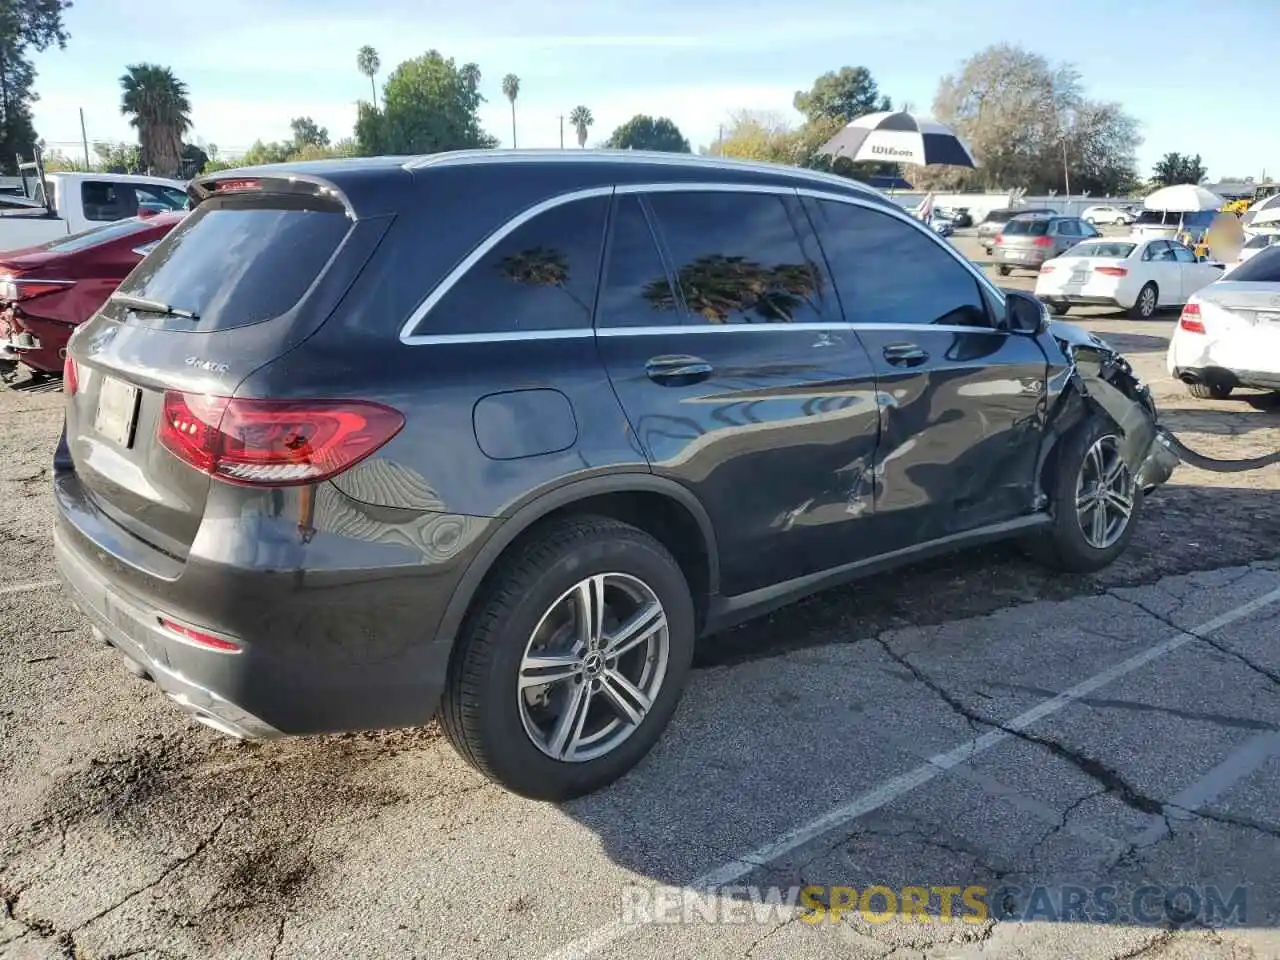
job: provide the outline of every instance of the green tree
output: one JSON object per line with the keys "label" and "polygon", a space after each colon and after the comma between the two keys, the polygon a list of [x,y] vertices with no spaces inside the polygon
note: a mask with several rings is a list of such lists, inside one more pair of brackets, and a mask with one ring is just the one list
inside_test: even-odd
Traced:
{"label": "green tree", "polygon": [[809,91],[796,91],[793,101],[795,108],[811,122],[822,120],[838,120],[844,125],[861,115],[891,109],[891,100],[880,92],[868,68],[846,66],[837,71],[828,72],[817,78]]}
{"label": "green tree", "polygon": [[402,63],[392,72],[384,86],[382,109],[362,104],[355,132],[362,155],[431,153],[448,150],[494,147],[497,141],[481,128],[477,110],[484,99],[479,90],[480,69],[472,63],[459,66],[433,49],[421,57]]}
{"label": "green tree", "polygon": [[378,103],[375,79],[381,65],[380,58],[375,48],[369,45],[365,45],[360,48],[357,55],[357,69],[369,79],[371,86],[372,104],[376,108]]}
{"label": "green tree", "polygon": [[139,147],[135,144],[119,143],[104,143],[100,142],[93,145],[94,151],[98,158],[100,167],[107,172],[130,174],[140,173],[142,169],[141,159]]}
{"label": "green tree", "polygon": [[181,168],[182,136],[189,130],[191,106],[186,85],[175,77],[169,68],[151,64],[130,65],[120,80],[123,91],[121,112],[130,118],[130,123],[138,130],[143,167],[160,176],[177,176]]}
{"label": "green tree", "polygon": [[684,153],[692,153],[690,144],[671,120],[664,117],[656,118],[646,115],[638,114],[617,128],[606,142],[605,147],[613,149],[626,149]]}
{"label": "green tree", "polygon": [[510,73],[503,78],[501,86],[503,94],[510,102],[512,121],[512,145],[513,149],[517,147],[516,104],[520,89],[520,81],[517,75]]}
{"label": "green tree", "polygon": [[574,127],[579,147],[585,148],[589,128],[595,123],[591,110],[582,104],[573,108],[569,115],[570,124]]}
{"label": "green tree", "polygon": [[1070,179],[1073,194],[1089,183],[1120,183],[1133,176],[1135,149],[1141,143],[1136,122],[1117,105],[1085,99],[1079,73],[1071,64],[1052,64],[1042,56],[1013,45],[1001,44],[986,48],[963,63],[959,72],[941,79],[933,106],[934,116],[965,138],[980,165],[976,172],[965,168],[919,168],[907,174],[917,186],[948,189],[963,185],[991,189],[1024,188],[1034,194],[1053,189],[1064,192]]}
{"label": "green tree", "polygon": [[1198,184],[1206,178],[1207,172],[1199,154],[1194,156],[1181,154],[1176,152],[1168,152],[1154,165],[1151,182],[1157,186],[1165,186],[1181,184]]}
{"label": "green tree", "polygon": [[291,119],[291,127],[293,134],[293,142],[296,150],[300,150],[304,147],[309,146],[323,148],[328,147],[330,140],[327,128],[318,126],[311,117],[299,117]]}
{"label": "green tree", "polygon": [[250,146],[241,159],[241,166],[254,166],[268,164],[282,163],[290,159],[296,150],[294,144],[289,142],[267,142],[258,139]]}
{"label": "green tree", "polygon": [[205,150],[196,144],[183,144],[180,154],[181,163],[180,176],[184,179],[189,179],[199,173],[208,163],[209,157]]}
{"label": "green tree", "polygon": [[5,0],[0,6],[0,169],[9,174],[16,172],[17,155],[29,159],[38,140],[31,116],[31,105],[36,98],[34,91],[35,71],[28,54],[33,51],[43,51],[53,45],[64,48],[68,36],[62,18],[64,10],[71,6],[70,0]]}

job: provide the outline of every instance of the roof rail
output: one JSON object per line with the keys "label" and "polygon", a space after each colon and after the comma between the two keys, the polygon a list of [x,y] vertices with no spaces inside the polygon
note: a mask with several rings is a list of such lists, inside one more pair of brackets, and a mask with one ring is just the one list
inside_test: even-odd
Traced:
{"label": "roof rail", "polygon": [[881,191],[867,184],[825,172],[787,165],[670,152],[604,149],[518,149],[475,149],[417,156],[406,159],[402,166],[407,171],[472,164],[538,162],[637,163],[695,168],[713,168],[734,171],[789,175],[815,182],[855,189],[876,196],[884,196]]}

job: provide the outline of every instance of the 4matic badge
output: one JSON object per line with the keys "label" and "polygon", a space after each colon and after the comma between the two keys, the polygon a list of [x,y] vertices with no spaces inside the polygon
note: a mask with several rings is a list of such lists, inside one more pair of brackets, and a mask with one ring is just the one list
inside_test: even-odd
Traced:
{"label": "4matic badge", "polygon": [[228,372],[229,368],[228,364],[210,361],[194,356],[189,356],[184,361],[185,365],[205,371],[220,374]]}

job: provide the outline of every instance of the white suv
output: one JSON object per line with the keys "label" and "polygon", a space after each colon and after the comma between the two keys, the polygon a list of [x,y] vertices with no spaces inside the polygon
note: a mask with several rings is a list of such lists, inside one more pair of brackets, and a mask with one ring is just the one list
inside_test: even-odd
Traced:
{"label": "white suv", "polygon": [[1127,211],[1113,206],[1099,205],[1087,208],[1081,213],[1081,218],[1092,224],[1103,224],[1124,225],[1131,224],[1135,218]]}

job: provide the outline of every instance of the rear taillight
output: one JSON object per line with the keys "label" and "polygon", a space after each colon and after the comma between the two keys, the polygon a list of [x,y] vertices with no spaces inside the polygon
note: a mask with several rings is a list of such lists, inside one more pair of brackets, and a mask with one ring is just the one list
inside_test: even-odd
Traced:
{"label": "rear taillight", "polygon": [[379,404],[362,401],[298,400],[264,400],[216,397],[170,391],[165,393],[157,437],[163,446],[185,463],[210,475],[233,483],[278,486],[313,483],[340,473],[384,446],[404,425],[404,417],[397,411]]}
{"label": "rear taillight", "polygon": [[993,243],[998,245],[1004,243],[1004,237],[1002,233],[998,233],[994,238]]}
{"label": "rear taillight", "polygon": [[1181,329],[1191,333],[1202,334],[1206,332],[1201,316],[1199,304],[1193,302],[1185,305],[1180,316],[1179,325]]}
{"label": "rear taillight", "polygon": [[1034,245],[1038,247],[1051,247],[1054,241],[1049,236],[1042,236],[1035,239]]}
{"label": "rear taillight", "polygon": [[1042,274],[1052,273],[1055,268],[1053,262],[1049,262],[1042,265],[1039,271]]}
{"label": "rear taillight", "polygon": [[160,617],[159,621],[162,627],[186,643],[206,649],[223,653],[239,653],[241,649],[240,645],[228,639],[221,637],[184,625],[165,617]]}
{"label": "rear taillight", "polygon": [[63,386],[65,393],[69,396],[75,396],[78,390],[78,367],[75,361],[69,353],[64,357],[63,376]]}
{"label": "rear taillight", "polygon": [[1118,277],[1123,277],[1128,275],[1127,268],[1108,266],[1094,268],[1094,272],[1107,276]]}

